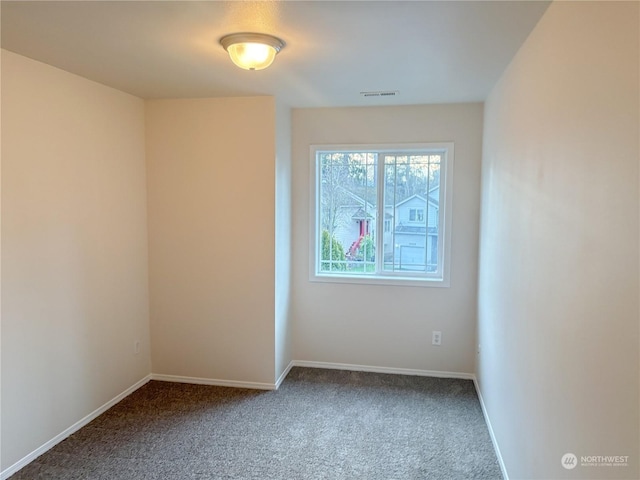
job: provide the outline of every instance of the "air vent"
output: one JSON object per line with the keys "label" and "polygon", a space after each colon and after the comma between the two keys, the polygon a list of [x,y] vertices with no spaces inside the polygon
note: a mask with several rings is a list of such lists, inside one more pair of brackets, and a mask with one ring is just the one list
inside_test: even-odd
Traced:
{"label": "air vent", "polygon": [[384,97],[397,96],[399,93],[399,91],[362,91],[364,92],[360,92],[360,95],[364,97]]}

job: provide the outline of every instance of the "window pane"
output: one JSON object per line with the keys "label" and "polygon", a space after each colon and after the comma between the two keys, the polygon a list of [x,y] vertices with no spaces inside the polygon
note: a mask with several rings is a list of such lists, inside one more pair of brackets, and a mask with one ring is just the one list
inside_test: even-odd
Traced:
{"label": "window pane", "polygon": [[440,190],[440,165],[442,154],[428,154],[420,155],[384,155],[385,189],[384,193],[385,217],[390,217],[391,232],[385,234],[384,249],[384,270],[391,272],[413,272],[432,273],[438,271],[438,241]]}
{"label": "window pane", "polygon": [[377,188],[377,154],[363,152],[319,152],[320,166],[319,179],[320,205],[319,218],[320,272],[355,274],[375,274],[375,247]]}
{"label": "window pane", "polygon": [[312,147],[315,176],[312,200],[316,211],[316,231],[311,243],[316,264],[310,275],[310,280],[365,283],[396,283],[441,282],[440,286],[449,286],[448,267],[448,232],[438,224],[446,218],[444,210],[444,191],[440,182],[441,167],[446,168],[449,176],[453,157],[453,144],[411,146],[403,150],[404,145],[388,146],[378,149],[373,146],[352,146],[351,150],[340,146],[319,148]]}

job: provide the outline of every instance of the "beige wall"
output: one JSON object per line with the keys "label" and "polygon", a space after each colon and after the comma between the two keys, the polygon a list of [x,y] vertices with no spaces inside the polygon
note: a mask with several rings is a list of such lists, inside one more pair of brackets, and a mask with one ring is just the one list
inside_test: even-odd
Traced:
{"label": "beige wall", "polygon": [[[147,279],[147,245],[144,134],[144,105],[140,99],[3,50],[2,55],[2,406],[2,470],[10,466],[150,373]],[[141,352],[134,356],[134,341],[141,341]]]}
{"label": "beige wall", "polygon": [[[638,65],[638,3],[554,1],[491,93],[485,108],[481,245],[479,287],[479,340],[482,346],[477,369],[481,389],[510,478],[638,478],[638,346],[638,157]],[[583,455],[629,455],[630,467],[579,467],[569,472],[559,463],[564,453]]]}
{"label": "beige wall", "polygon": [[[483,104],[455,104],[449,105],[355,108],[293,109],[293,281],[294,359],[299,360],[354,364],[371,366],[470,373],[474,371],[475,321],[481,148]],[[450,288],[394,286],[318,283],[309,281],[309,146],[313,144],[340,144],[434,142],[454,141],[455,157],[453,179],[453,216]],[[442,347],[431,346],[431,330],[442,330]]]}
{"label": "beige wall", "polygon": [[146,106],[146,136],[148,177],[151,327],[153,372],[159,374],[273,384],[275,379],[275,161],[275,102],[273,97],[232,98],[147,101]]}

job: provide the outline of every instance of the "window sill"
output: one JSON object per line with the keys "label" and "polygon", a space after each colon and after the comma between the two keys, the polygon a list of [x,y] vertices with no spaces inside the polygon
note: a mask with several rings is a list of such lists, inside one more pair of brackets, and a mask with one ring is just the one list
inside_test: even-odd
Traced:
{"label": "window sill", "polygon": [[329,283],[355,284],[374,285],[397,286],[425,287],[446,288],[450,287],[449,279],[437,278],[413,277],[385,276],[380,275],[368,277],[353,275],[330,275],[316,274],[312,273],[309,278],[310,282]]}

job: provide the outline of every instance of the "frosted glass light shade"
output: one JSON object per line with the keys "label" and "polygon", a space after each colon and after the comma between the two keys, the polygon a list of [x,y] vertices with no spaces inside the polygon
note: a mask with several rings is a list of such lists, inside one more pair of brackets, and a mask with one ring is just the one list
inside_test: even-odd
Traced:
{"label": "frosted glass light shade", "polygon": [[220,39],[221,44],[229,54],[234,64],[241,68],[248,70],[261,70],[267,68],[274,61],[276,54],[284,47],[284,42],[276,37],[264,34],[250,33],[240,33],[228,35]]}
{"label": "frosted glass light shade", "polygon": [[277,52],[272,46],[256,43],[239,43],[229,46],[227,50],[233,63],[241,68],[249,70],[261,70],[268,67],[274,60]]}

